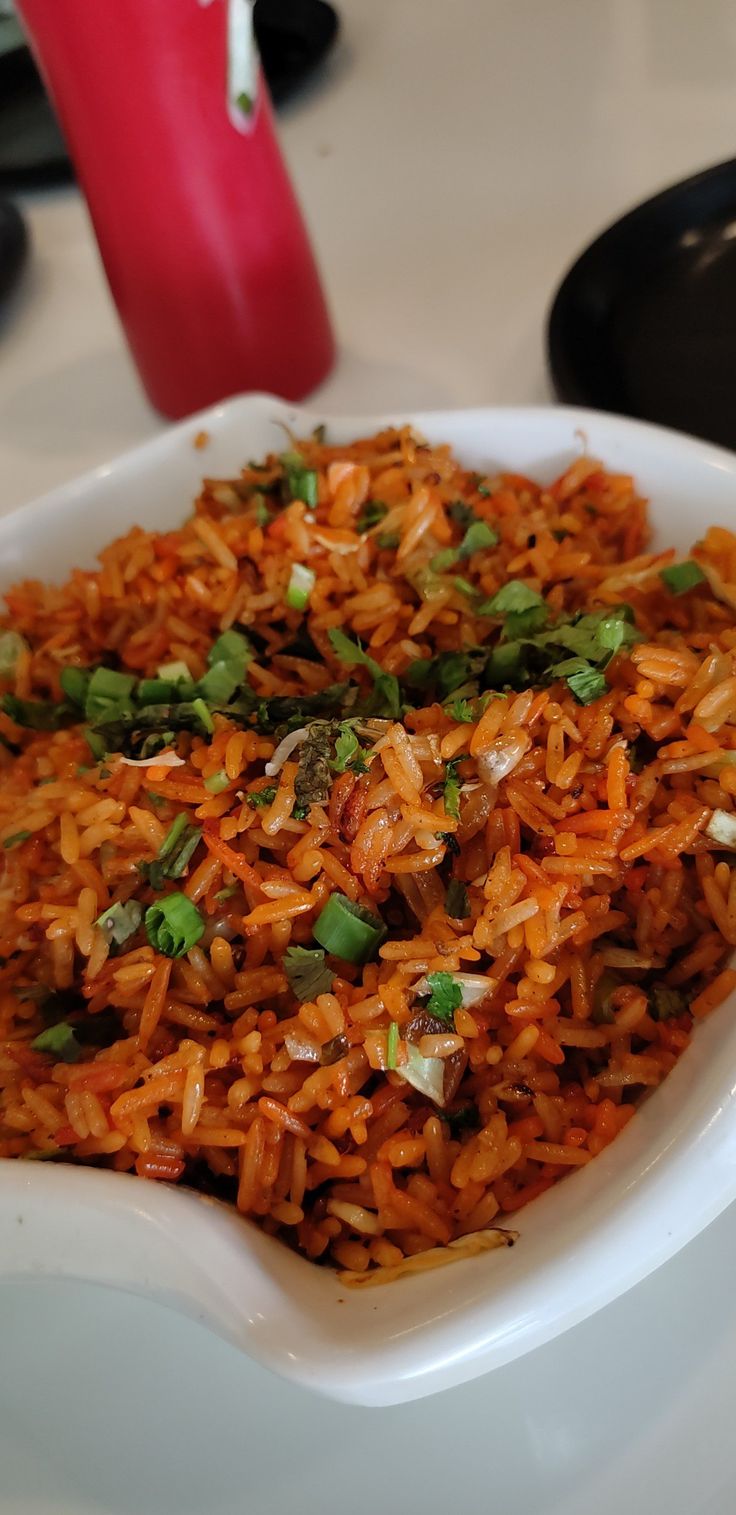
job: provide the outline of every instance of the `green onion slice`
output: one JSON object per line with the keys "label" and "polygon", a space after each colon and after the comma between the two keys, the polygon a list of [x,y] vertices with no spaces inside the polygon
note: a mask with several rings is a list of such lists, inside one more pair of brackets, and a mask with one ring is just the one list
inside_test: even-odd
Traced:
{"label": "green onion slice", "polygon": [[170,958],[177,958],[184,955],[199,941],[205,930],[205,923],[197,907],[184,894],[176,892],[169,895],[163,900],[148,907],[145,916],[145,929],[150,944],[157,951]]}
{"label": "green onion slice", "polygon": [[315,571],[299,563],[292,564],[290,577],[286,593],[286,603],[291,608],[302,612],[308,607],[310,596],[316,580]]}
{"label": "green onion slice", "polygon": [[313,930],[314,937],[329,953],[355,964],[365,963],[373,956],[387,935],[387,929],[380,917],[340,893],[332,893],[315,923]]}

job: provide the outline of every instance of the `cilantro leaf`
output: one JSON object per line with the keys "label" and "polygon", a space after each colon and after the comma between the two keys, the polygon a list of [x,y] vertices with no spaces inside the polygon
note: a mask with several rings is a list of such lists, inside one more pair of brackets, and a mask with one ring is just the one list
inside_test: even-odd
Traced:
{"label": "cilantro leaf", "polygon": [[401,714],[401,697],[398,679],[394,675],[384,671],[379,663],[367,654],[359,644],[353,641],[339,628],[330,628],[328,635],[333,650],[340,661],[350,666],[363,665],[370,673],[374,681],[373,694],[365,706],[365,712],[376,716],[383,715],[397,720]]}
{"label": "cilantro leaf", "polygon": [[520,580],[510,580],[479,608],[478,614],[498,616],[521,612],[545,605],[543,597]]}
{"label": "cilantro leaf", "polygon": [[350,723],[344,722],[340,724],[335,744],[335,757],[332,763],[333,770],[338,773],[343,773],[347,768],[356,773],[361,773],[367,771],[366,756]]}
{"label": "cilantro leaf", "polygon": [[498,533],[485,521],[477,519],[468,526],[459,550],[460,559],[466,559],[472,556],[475,552],[496,546],[499,541]]}
{"label": "cilantro leaf", "polygon": [[446,1021],[450,1026],[454,1026],[454,1013],[462,1004],[462,991],[460,986],[450,973],[440,971],[428,975],[426,981],[431,992],[426,1007],[427,1011],[439,1019]]}
{"label": "cilantro leaf", "polygon": [[277,790],[275,785],[268,785],[258,790],[252,791],[248,794],[247,799],[248,806],[253,809],[259,809],[269,807],[273,802],[276,796]]}
{"label": "cilantro leaf", "polygon": [[299,946],[290,946],[284,954],[282,961],[282,965],[292,991],[301,1003],[313,1001],[318,995],[331,992],[335,976],[325,963],[326,954],[322,948],[309,949]]}
{"label": "cilantro leaf", "polygon": [[549,673],[555,678],[563,678],[578,702],[582,705],[586,705],[601,697],[607,693],[608,685],[602,672],[594,667],[583,658],[571,658],[553,666]]}

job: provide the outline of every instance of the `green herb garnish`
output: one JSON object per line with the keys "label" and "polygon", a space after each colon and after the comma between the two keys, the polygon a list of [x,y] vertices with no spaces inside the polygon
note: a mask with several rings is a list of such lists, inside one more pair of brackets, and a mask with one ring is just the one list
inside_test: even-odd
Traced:
{"label": "green herb garnish", "polygon": [[280,461],[284,469],[286,489],[290,500],[301,500],[310,508],[315,508],[318,502],[318,476],[316,471],[307,468],[303,456],[294,450],[281,455]]}
{"label": "green herb garnish", "polygon": [[293,563],[291,569],[290,577],[286,592],[286,604],[291,608],[302,612],[307,609],[311,593],[316,581],[316,574],[311,568],[299,563]]}
{"label": "green herb garnish", "polygon": [[48,1028],[35,1037],[31,1043],[33,1050],[52,1056],[55,1060],[67,1063],[77,1062],[83,1050],[75,1035],[74,1030],[68,1022],[60,1022]]}
{"label": "green herb garnish", "polygon": [[681,563],[674,564],[659,571],[659,576],[665,586],[673,595],[678,596],[687,592],[693,588],[706,581],[706,577],[698,564],[693,560],[687,560]]}
{"label": "green herb garnish", "polygon": [[394,1071],[397,1067],[397,1060],[399,1037],[399,1029],[397,1021],[392,1021],[388,1028],[386,1044],[386,1068]]}
{"label": "green herb garnish", "polygon": [[321,994],[328,993],[332,990],[334,975],[325,963],[325,951],[321,948],[310,949],[300,946],[290,946],[284,954],[282,961],[282,965],[292,991],[300,1002],[312,1002]]}
{"label": "green herb garnish", "polygon": [[145,928],[149,943],[157,951],[170,958],[177,958],[184,955],[199,941],[205,930],[205,922],[196,906],[182,893],[172,893],[161,901],[150,906],[145,912]]}
{"label": "green herb garnish", "polygon": [[387,934],[387,930],[381,918],[340,893],[332,893],[313,927],[313,936],[328,952],[349,962],[361,965],[373,957]]}
{"label": "green herb garnish", "polygon": [[462,991],[461,987],[450,973],[440,971],[428,975],[426,981],[431,993],[426,1006],[427,1012],[444,1021],[454,1028],[454,1012],[462,1006]]}
{"label": "green herb garnish", "polygon": [[277,790],[276,786],[272,785],[268,785],[258,790],[252,791],[247,795],[247,803],[250,808],[255,809],[259,809],[269,807],[273,802],[276,796]]}
{"label": "green herb garnish", "polygon": [[340,628],[331,628],[328,634],[333,650],[340,661],[349,666],[361,665],[369,671],[374,681],[373,695],[365,707],[365,713],[377,716],[387,716],[397,720],[401,714],[401,697],[399,683],[395,675],[385,672],[377,662],[364,651],[357,642],[353,642]]}
{"label": "green herb garnish", "polygon": [[459,803],[462,784],[458,776],[458,769],[462,758],[448,760],[445,766],[445,777],[443,785],[443,797],[446,814],[455,819],[459,819]]}
{"label": "green herb garnish", "polygon": [[347,722],[342,722],[339,727],[335,745],[335,756],[331,766],[336,773],[341,773],[348,769],[356,773],[367,772],[366,753],[359,741],[351,724]]}

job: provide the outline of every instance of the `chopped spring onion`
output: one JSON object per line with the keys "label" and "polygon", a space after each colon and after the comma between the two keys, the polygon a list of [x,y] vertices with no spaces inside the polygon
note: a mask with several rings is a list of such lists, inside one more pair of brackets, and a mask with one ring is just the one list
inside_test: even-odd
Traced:
{"label": "chopped spring onion", "polygon": [[706,581],[706,577],[698,563],[693,560],[688,560],[672,565],[659,571],[659,576],[666,588],[674,595],[680,595]]}
{"label": "chopped spring onion", "polygon": [[387,934],[387,930],[381,918],[340,893],[332,893],[312,929],[314,937],[328,952],[348,962],[359,964],[367,962],[375,953]]}
{"label": "chopped spring onion", "polygon": [[204,779],[204,787],[208,792],[216,795],[224,791],[228,786],[230,782],[227,774],[224,770],[220,770]]}
{"label": "chopped spring onion", "polygon": [[443,788],[443,795],[446,814],[454,819],[459,819],[459,799],[462,785],[457,772],[459,764],[463,759],[458,758],[449,760],[445,766],[445,778]]}
{"label": "chopped spring onion", "polygon": [[294,563],[291,568],[291,572],[286,594],[286,603],[290,608],[300,611],[306,610],[317,577],[313,570],[300,563]]}
{"label": "chopped spring onion", "polygon": [[92,675],[88,669],[67,666],[61,670],[60,677],[61,688],[67,699],[80,708],[84,708],[86,703],[88,689]]}
{"label": "chopped spring onion", "polygon": [[318,477],[317,472],[306,467],[303,456],[295,451],[283,453],[280,459],[285,471],[286,486],[291,500],[301,500],[310,508],[316,507],[318,500]]}
{"label": "chopped spring onion", "polygon": [[4,849],[9,850],[23,843],[31,837],[32,833],[27,830],[21,830],[5,838],[2,845]]}
{"label": "chopped spring onion", "polygon": [[48,1028],[39,1034],[31,1043],[33,1050],[52,1056],[57,1060],[68,1063],[76,1062],[80,1057],[82,1049],[74,1034],[74,1030],[68,1022],[61,1022]]}
{"label": "chopped spring onion", "polygon": [[97,667],[91,675],[86,693],[85,708],[86,719],[93,723],[109,719],[121,710],[130,708],[132,692],[136,683],[135,677],[106,667]]}
{"label": "chopped spring onion", "polygon": [[179,839],[186,828],[188,818],[186,812],[180,812],[172,823],[160,847],[157,855],[159,860],[166,859],[176,846]]}
{"label": "chopped spring onion", "polygon": [[705,834],[719,845],[729,849],[736,850],[736,814],[717,808],[713,812],[708,824],[705,828]]}
{"label": "chopped spring onion", "polygon": [[386,1065],[388,1069],[396,1069],[399,1038],[399,1029],[397,1021],[392,1021],[388,1029],[387,1035],[386,1058]]}
{"label": "chopped spring onion", "polygon": [[212,734],[215,728],[213,719],[204,698],[198,697],[192,703],[192,710],[208,734]]}
{"label": "chopped spring onion", "polygon": [[142,679],[136,688],[135,695],[138,704],[144,706],[163,704],[177,702],[183,685],[158,677]]}
{"label": "chopped spring onion", "polygon": [[205,923],[197,907],[183,894],[177,892],[169,895],[160,902],[150,906],[145,913],[145,928],[150,945],[167,957],[177,958],[185,954],[199,941],[205,930]]}
{"label": "chopped spring onion", "polygon": [[211,703],[226,704],[244,682],[246,669],[253,656],[251,645],[246,636],[231,627],[215,641],[208,655],[208,670],[196,686],[198,695]]}
{"label": "chopped spring onion", "polygon": [[331,992],[335,976],[325,963],[325,951],[321,948],[310,949],[299,946],[290,946],[284,954],[282,961],[282,965],[290,986],[296,998],[302,1003],[314,1001],[318,995]]}
{"label": "chopped spring onion", "polygon": [[9,630],[0,634],[0,678],[8,677],[14,673],[19,659],[23,653],[29,650],[25,639],[17,632]]}
{"label": "chopped spring onion", "polygon": [[162,680],[171,683],[187,682],[191,681],[192,676],[188,667],[182,660],[176,660],[160,665],[157,670],[157,677]]}
{"label": "chopped spring onion", "polygon": [[245,635],[234,628],[230,628],[217,639],[210,650],[207,661],[210,668],[220,662],[224,662],[242,675],[248,663],[252,660],[253,654],[251,644]]}
{"label": "chopped spring onion", "polygon": [[126,902],[117,902],[101,913],[95,923],[103,932],[109,943],[119,946],[125,943],[137,930],[140,925],[143,913],[142,907],[137,900],[131,899]]}

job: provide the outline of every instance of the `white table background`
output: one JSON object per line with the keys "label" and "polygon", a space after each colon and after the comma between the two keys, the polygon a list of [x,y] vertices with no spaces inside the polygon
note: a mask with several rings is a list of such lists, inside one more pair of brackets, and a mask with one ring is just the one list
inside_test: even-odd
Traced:
{"label": "white table background", "polygon": [[[141,1301],[71,1284],[6,1285],[0,1292],[0,1515],[323,1515],[499,1509],[508,1515],[727,1515],[735,1506],[736,1444],[732,1429],[736,1347],[736,1212],[731,1211],[647,1282],[566,1337],[483,1380],[412,1406],[373,1412],[330,1405],[273,1378],[194,1325]],[[321,79],[281,114],[281,135],[321,260],[341,347],[338,366],[317,397],[324,412],[545,401],[544,317],[555,284],[578,250],[603,226],[643,196],[736,152],[736,10],[722,0],[390,0],[339,0],[343,38]],[[34,255],[21,290],[0,315],[0,511],[9,508],[154,433],[162,424],[146,406],[120,335],[82,205],[73,190],[26,198]]]}

